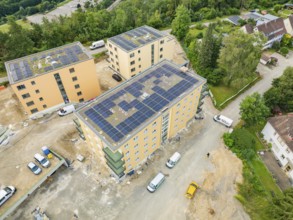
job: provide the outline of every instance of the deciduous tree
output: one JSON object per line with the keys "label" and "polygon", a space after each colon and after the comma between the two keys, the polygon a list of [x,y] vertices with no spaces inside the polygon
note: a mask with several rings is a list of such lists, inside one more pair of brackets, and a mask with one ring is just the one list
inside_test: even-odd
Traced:
{"label": "deciduous tree", "polygon": [[241,119],[243,119],[247,125],[250,125],[259,124],[265,121],[265,120],[269,115],[270,112],[268,107],[265,104],[264,100],[259,93],[254,93],[250,96],[247,96],[245,99],[244,98],[240,104],[240,111]]}
{"label": "deciduous tree", "polygon": [[190,22],[191,22],[189,13],[187,9],[184,5],[179,5],[176,10],[176,15],[175,19],[172,22],[172,33],[180,40],[182,40],[186,35],[189,29]]}

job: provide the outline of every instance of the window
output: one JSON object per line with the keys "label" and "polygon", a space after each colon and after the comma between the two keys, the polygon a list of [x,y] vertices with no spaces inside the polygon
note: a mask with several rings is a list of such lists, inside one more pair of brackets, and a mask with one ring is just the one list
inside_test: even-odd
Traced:
{"label": "window", "polygon": [[136,54],[132,53],[130,54],[130,58],[134,57],[135,55]]}
{"label": "window", "polygon": [[112,46],[113,45],[109,44],[109,47],[112,48]]}
{"label": "window", "polygon": [[178,109],[180,107],[180,103],[178,103],[177,106]]}
{"label": "window", "polygon": [[25,99],[30,97],[30,94],[28,93],[24,94],[23,93],[22,98]]}
{"label": "window", "polygon": [[285,157],[282,153],[281,158],[284,159],[285,159]]}
{"label": "window", "polygon": [[36,95],[37,94],[41,92],[37,89],[38,90],[35,90]]}
{"label": "window", "polygon": [[139,140],[138,139],[138,136],[137,136],[132,139],[135,141]]}
{"label": "window", "polygon": [[76,93],[78,94],[76,95],[81,96],[82,94],[82,92],[80,91]]}
{"label": "window", "polygon": [[127,144],[123,147],[126,149],[130,148],[129,147],[129,145]]}
{"label": "window", "polygon": [[127,158],[129,155],[129,151],[127,151],[125,155]]}
{"label": "window", "polygon": [[137,143],[134,147],[134,149],[137,149],[138,148],[138,144]]}
{"label": "window", "polygon": [[144,146],[146,149],[148,147],[148,143],[147,142]]}
{"label": "window", "polygon": [[144,131],[144,133],[145,135],[148,131],[147,127]]}
{"label": "window", "polygon": [[130,64],[130,65],[134,65],[135,63],[135,61],[131,61]]}
{"label": "window", "polygon": [[36,84],[35,81],[31,81],[31,85],[35,85]]}
{"label": "window", "polygon": [[160,44],[164,44],[164,40],[162,40],[161,39]]}
{"label": "window", "polygon": [[39,100],[42,101],[43,101],[43,97],[40,97]]}
{"label": "window", "polygon": [[84,102],[84,98],[80,98],[82,99],[79,99],[79,102]]}
{"label": "window", "polygon": [[77,84],[75,85],[75,89],[77,89],[81,87],[79,86],[81,85]]}
{"label": "window", "polygon": [[152,134],[156,133],[156,129],[154,129],[152,133]]}
{"label": "window", "polygon": [[118,57],[119,56],[115,55],[115,58],[118,59]]}
{"label": "window", "polygon": [[47,107],[46,103],[44,106],[43,104],[43,108],[47,108]]}
{"label": "window", "polygon": [[152,148],[155,148],[156,144],[154,143],[152,146]]}
{"label": "window", "polygon": [[17,86],[17,88],[18,90],[22,90],[26,88],[25,85],[22,84],[22,85]]}
{"label": "window", "polygon": [[136,150],[135,155],[138,155],[139,153],[139,151],[137,151]]}
{"label": "window", "polygon": [[143,153],[147,154],[148,152],[148,150],[144,150],[146,151]]}
{"label": "window", "polygon": [[32,101],[28,102],[26,104],[28,107],[34,105],[34,102]]}
{"label": "window", "polygon": [[148,137],[146,137],[145,136],[144,141],[147,141],[148,139]]}
{"label": "window", "polygon": [[135,162],[139,161],[139,157],[137,157],[135,161],[137,161]]}
{"label": "window", "polygon": [[128,157],[127,162],[130,162],[130,158],[129,159]]}
{"label": "window", "polygon": [[141,61],[141,58],[139,58],[138,61]]}
{"label": "window", "polygon": [[119,64],[120,63],[116,62],[116,65],[119,66]]}
{"label": "window", "polygon": [[160,48],[161,53],[163,50],[163,48]]}
{"label": "window", "polygon": [[114,50],[117,51],[117,48],[115,46]]}
{"label": "window", "polygon": [[141,68],[141,65],[139,65],[139,68]]}
{"label": "window", "polygon": [[72,81],[77,81],[77,77],[75,76],[76,77],[72,77]]}
{"label": "window", "polygon": [[157,122],[155,122],[151,125],[153,126],[156,126]]}
{"label": "window", "polygon": [[110,54],[113,55],[113,53],[114,52],[110,51]]}
{"label": "window", "polygon": [[115,59],[111,58],[111,61],[114,62],[114,60]]}
{"label": "window", "polygon": [[156,141],[156,137],[155,136],[152,140],[154,143]]}
{"label": "window", "polygon": [[74,68],[70,68],[69,71],[70,73],[74,73],[75,71],[75,69]]}
{"label": "window", "polygon": [[118,67],[117,69],[118,73],[120,70]]}
{"label": "window", "polygon": [[38,112],[38,109],[36,108],[32,109],[31,112],[32,114]]}
{"label": "window", "polygon": [[112,63],[112,68],[116,68],[115,67]]}
{"label": "window", "polygon": [[134,72],[135,70],[135,68],[133,68],[132,67],[131,72]]}
{"label": "window", "polygon": [[163,55],[161,53],[160,58],[163,58]]}
{"label": "window", "polygon": [[177,111],[176,114],[177,116],[179,113],[179,111]]}

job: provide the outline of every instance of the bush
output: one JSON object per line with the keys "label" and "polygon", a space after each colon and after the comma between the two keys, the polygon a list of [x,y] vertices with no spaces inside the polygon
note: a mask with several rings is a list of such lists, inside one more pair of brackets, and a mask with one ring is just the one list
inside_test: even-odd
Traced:
{"label": "bush", "polygon": [[0,86],[4,86],[7,87],[9,85],[9,81],[6,81],[1,83],[0,82]]}
{"label": "bush", "polygon": [[197,34],[196,37],[198,39],[202,39],[203,37],[203,33],[201,32]]}
{"label": "bush", "polygon": [[288,48],[284,47],[283,46],[280,50],[280,53],[284,56],[286,56],[289,52]]}
{"label": "bush", "polygon": [[282,5],[275,5],[274,7],[274,11],[277,12],[282,8]]}
{"label": "bush", "polygon": [[199,23],[195,25],[195,28],[198,30],[202,30],[206,27],[201,23]]}
{"label": "bush", "polygon": [[278,51],[280,48],[280,42],[277,41],[273,43],[272,48],[273,49]]}

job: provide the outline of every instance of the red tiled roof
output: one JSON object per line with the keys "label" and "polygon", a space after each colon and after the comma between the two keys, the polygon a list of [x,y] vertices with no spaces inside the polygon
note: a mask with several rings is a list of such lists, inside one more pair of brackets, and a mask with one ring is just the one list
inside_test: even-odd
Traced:
{"label": "red tiled roof", "polygon": [[267,38],[268,36],[268,40],[270,40],[280,35],[287,33],[285,27],[284,22],[282,18],[278,18],[278,19],[267,22],[258,26],[257,27],[258,31],[262,32]]}
{"label": "red tiled roof", "polygon": [[279,135],[291,150],[292,152],[293,150],[293,114],[287,114],[289,115],[278,116],[269,118],[268,122],[271,124]]}

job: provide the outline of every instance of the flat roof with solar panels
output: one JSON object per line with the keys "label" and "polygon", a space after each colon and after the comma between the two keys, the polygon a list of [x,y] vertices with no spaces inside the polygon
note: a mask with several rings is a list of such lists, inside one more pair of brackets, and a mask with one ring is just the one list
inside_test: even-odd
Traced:
{"label": "flat roof with solar panels", "polygon": [[143,128],[161,114],[162,110],[170,107],[175,104],[191,91],[198,87],[206,82],[206,80],[190,71],[183,72],[177,65],[167,60],[163,60],[140,74],[112,89],[97,98],[85,106],[77,110],[76,115],[80,119],[98,135],[101,139],[107,143],[112,150],[117,150],[121,144],[122,144]]}
{"label": "flat roof with solar panels", "polygon": [[122,49],[126,51],[131,51],[149,43],[157,40],[167,35],[164,33],[151,27],[147,26],[142,26],[116,36],[109,38],[108,41],[113,43],[120,47]]}
{"label": "flat roof with solar panels", "polygon": [[17,59],[10,61],[5,63],[6,68],[8,77],[11,84],[18,82],[37,75],[46,73],[80,62],[87,60],[92,59],[92,56],[88,54],[86,50],[80,42],[76,42],[64,46],[52,49]]}

